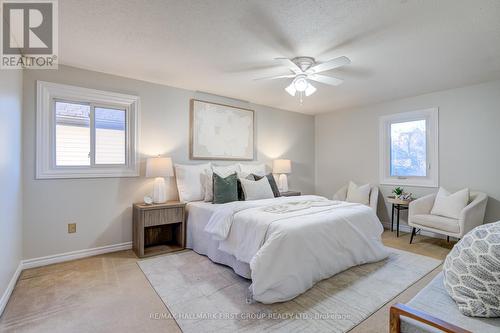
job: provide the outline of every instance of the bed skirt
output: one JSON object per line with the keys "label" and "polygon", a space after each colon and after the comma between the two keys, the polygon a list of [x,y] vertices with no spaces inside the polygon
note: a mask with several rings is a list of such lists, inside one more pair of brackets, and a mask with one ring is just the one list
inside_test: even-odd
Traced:
{"label": "bed skirt", "polygon": [[204,230],[205,226],[208,222],[211,212],[201,207],[192,207],[188,203],[186,227],[186,247],[202,255],[206,256],[214,262],[231,267],[235,273],[247,279],[251,279],[251,270],[249,264],[237,260],[234,256],[219,250],[219,241],[213,240],[209,234]]}

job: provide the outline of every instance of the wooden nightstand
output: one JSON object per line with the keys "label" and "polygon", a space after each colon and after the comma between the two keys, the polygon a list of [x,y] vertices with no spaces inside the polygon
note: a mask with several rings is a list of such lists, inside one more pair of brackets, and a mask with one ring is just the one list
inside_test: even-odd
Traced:
{"label": "wooden nightstand", "polygon": [[164,204],[155,204],[149,205],[141,203],[133,205],[133,248],[137,256],[141,258],[185,249],[185,203],[171,201]]}
{"label": "wooden nightstand", "polygon": [[300,196],[301,194],[301,192],[297,191],[287,191],[285,192],[280,192],[281,196],[289,197],[292,196]]}

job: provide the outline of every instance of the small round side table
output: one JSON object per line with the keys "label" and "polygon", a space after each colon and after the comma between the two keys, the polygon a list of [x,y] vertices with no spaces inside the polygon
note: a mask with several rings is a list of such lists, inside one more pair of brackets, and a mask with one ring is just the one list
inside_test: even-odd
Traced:
{"label": "small round side table", "polygon": [[400,213],[400,211],[409,209],[409,205],[410,203],[413,199],[408,200],[404,200],[397,198],[393,196],[389,196],[388,198],[387,196],[387,201],[392,204],[391,226],[391,233],[393,230],[394,220],[394,216],[395,210],[397,214],[397,218],[396,220],[397,224],[396,226],[397,230],[396,231],[397,237],[399,237]]}

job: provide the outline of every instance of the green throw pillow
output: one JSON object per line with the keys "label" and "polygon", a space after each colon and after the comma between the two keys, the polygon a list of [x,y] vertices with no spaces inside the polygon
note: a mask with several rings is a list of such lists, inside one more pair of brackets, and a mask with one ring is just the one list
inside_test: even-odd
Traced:
{"label": "green throw pillow", "polygon": [[235,173],[231,175],[224,178],[220,176],[213,172],[213,204],[220,204],[234,201],[238,201],[238,185],[237,187],[238,179],[237,174]]}

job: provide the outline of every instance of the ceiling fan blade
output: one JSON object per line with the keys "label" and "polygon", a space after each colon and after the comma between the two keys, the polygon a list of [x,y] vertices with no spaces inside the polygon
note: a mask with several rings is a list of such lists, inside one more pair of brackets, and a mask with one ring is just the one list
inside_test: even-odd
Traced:
{"label": "ceiling fan blade", "polygon": [[275,58],[275,60],[277,60],[281,62],[282,64],[283,65],[287,67],[295,73],[297,74],[302,73],[303,73],[302,69],[290,59],[286,58]]}
{"label": "ceiling fan blade", "polygon": [[351,63],[350,59],[344,56],[343,56],[336,58],[323,63],[318,64],[310,68],[306,71],[309,74],[319,73],[325,71],[337,68]]}
{"label": "ceiling fan blade", "polygon": [[295,77],[295,74],[288,74],[286,75],[278,75],[266,77],[258,78],[254,79],[254,81],[271,80],[285,78],[291,78]]}
{"label": "ceiling fan blade", "polygon": [[342,81],[344,80],[328,76],[316,74],[314,74],[308,76],[308,79],[312,80],[325,84],[335,86],[337,86],[344,82]]}

